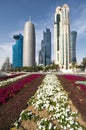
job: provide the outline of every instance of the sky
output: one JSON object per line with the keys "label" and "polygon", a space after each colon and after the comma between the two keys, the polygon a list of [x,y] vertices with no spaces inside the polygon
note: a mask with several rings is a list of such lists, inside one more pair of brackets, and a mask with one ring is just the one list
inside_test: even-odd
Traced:
{"label": "sky", "polygon": [[21,33],[22,34],[23,34],[24,26],[27,21],[31,20],[34,25],[35,25],[36,41],[36,62],[38,62],[38,53],[41,47],[41,41],[43,38],[43,31],[47,30],[46,29],[46,28],[50,28],[52,37],[52,61],[53,59],[53,53],[54,43],[53,39],[54,25],[54,17],[55,11],[57,6],[61,6],[61,8],[64,4],[68,4],[68,5],[70,9],[70,30],[73,31],[77,31],[77,35],[76,52],[77,62],[79,63],[81,62],[83,57],[86,57],[86,0],[0,0],[0,68],[8,56],[10,59],[11,64],[12,62],[12,45],[15,44],[15,40],[13,39],[13,35]]}

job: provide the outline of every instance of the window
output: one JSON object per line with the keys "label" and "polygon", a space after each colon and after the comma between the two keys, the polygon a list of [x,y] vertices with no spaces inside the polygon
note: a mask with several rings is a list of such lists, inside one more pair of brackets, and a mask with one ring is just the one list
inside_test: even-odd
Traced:
{"label": "window", "polygon": [[57,14],[57,18],[56,16],[57,20],[57,23],[61,22],[60,21],[60,14]]}

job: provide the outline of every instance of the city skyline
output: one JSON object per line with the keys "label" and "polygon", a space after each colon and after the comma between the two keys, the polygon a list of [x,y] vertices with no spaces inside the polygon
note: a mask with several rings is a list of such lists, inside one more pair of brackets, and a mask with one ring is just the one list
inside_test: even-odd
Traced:
{"label": "city skyline", "polygon": [[[76,50],[76,54],[77,62],[79,63],[81,62],[83,57],[86,57],[86,51],[85,53],[86,43],[85,45],[86,37],[86,1],[84,0],[80,1],[76,0],[77,1],[71,0],[65,0],[49,1],[43,0],[45,1],[39,0],[36,1],[38,2],[34,3],[34,0],[22,0],[22,2],[19,0],[18,2],[17,0],[13,1],[9,0],[9,1],[2,0],[0,4],[0,44],[0,68],[7,56],[10,57],[11,64],[12,62],[12,46],[15,42],[13,38],[14,33],[15,34],[22,33],[23,35],[24,26],[25,22],[31,19],[29,18],[30,16],[32,20],[31,20],[34,24],[36,28],[36,62],[38,62],[38,53],[41,47],[42,33],[46,28],[50,28],[52,36],[52,45],[54,44],[53,40],[54,20],[54,13],[57,6],[61,6],[64,4],[68,4],[68,5],[70,9],[70,22],[71,30],[73,30],[77,31],[77,35]],[[52,60],[54,59],[53,56],[53,50],[52,53]],[[4,52],[6,53],[3,53]]]}

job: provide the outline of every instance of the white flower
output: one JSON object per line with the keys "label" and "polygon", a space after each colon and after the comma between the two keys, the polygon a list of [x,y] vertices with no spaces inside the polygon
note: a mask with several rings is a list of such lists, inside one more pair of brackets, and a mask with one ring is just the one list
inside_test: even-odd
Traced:
{"label": "white flower", "polygon": [[62,115],[61,118],[64,119],[64,115]]}
{"label": "white flower", "polygon": [[74,120],[70,120],[70,123],[71,125],[74,124]]}
{"label": "white flower", "polygon": [[68,118],[71,122],[73,119],[73,117],[71,116]]}
{"label": "white flower", "polygon": [[42,126],[41,128],[41,125],[39,125],[39,129],[41,130]]}
{"label": "white flower", "polygon": [[18,121],[20,122],[21,121],[21,117],[19,117]]}
{"label": "white flower", "polygon": [[56,127],[58,126],[54,126],[54,129],[58,128]]}
{"label": "white flower", "polygon": [[67,127],[70,128],[70,124],[67,124]]}
{"label": "white flower", "polygon": [[52,126],[52,123],[50,123],[49,126],[49,130],[51,130]]}
{"label": "white flower", "polygon": [[74,128],[70,128],[70,130],[74,130]]}
{"label": "white flower", "polygon": [[64,130],[66,130],[67,129],[65,125],[64,128]]}
{"label": "white flower", "polygon": [[18,127],[18,123],[17,120],[14,124],[15,127]]}
{"label": "white flower", "polygon": [[79,127],[78,130],[83,130],[82,127]]}
{"label": "white flower", "polygon": [[22,110],[20,114],[20,116],[26,111],[24,110]]}

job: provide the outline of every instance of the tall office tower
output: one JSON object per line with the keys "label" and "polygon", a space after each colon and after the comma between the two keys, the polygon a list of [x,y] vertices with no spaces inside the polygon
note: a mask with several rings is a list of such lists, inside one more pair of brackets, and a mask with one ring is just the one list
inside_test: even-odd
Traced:
{"label": "tall office tower", "polygon": [[10,67],[12,66],[9,60],[9,57],[7,57],[1,68],[1,71],[6,71],[12,68]]}
{"label": "tall office tower", "polygon": [[13,63],[12,67],[14,68],[18,67],[22,67],[23,59],[23,37],[20,33],[19,35],[15,35],[12,37],[16,40],[16,44],[12,46],[13,52]]}
{"label": "tall office tower", "polygon": [[60,68],[67,69],[69,69],[70,59],[70,30],[69,15],[69,8],[67,4],[63,5],[63,7],[57,7],[56,10],[55,14],[54,27],[54,60],[55,64],[59,64]]}
{"label": "tall office tower", "polygon": [[49,30],[47,27],[46,32],[44,32],[44,36],[45,50],[45,65],[50,65],[51,63],[51,35],[50,28]]}
{"label": "tall office tower", "polygon": [[40,50],[39,53],[39,65],[43,65],[43,59],[42,50]]}
{"label": "tall office tower", "polygon": [[43,34],[43,40],[41,42],[41,49],[39,53],[39,56],[41,61],[38,63],[45,65],[50,65],[51,63],[51,34],[50,29],[47,28],[45,33],[44,31]]}
{"label": "tall office tower", "polygon": [[29,21],[25,23],[24,31],[24,35],[23,50],[23,66],[29,66],[27,67],[31,66],[35,66],[35,29],[34,24]]}
{"label": "tall office tower", "polygon": [[[45,46],[44,37],[43,40],[41,42],[41,50],[39,52],[39,64],[41,65],[45,65]],[[42,33],[44,34],[44,32]],[[44,36],[45,35],[43,35],[43,36]]]}
{"label": "tall office tower", "polygon": [[71,62],[76,62],[77,61],[76,58],[76,44],[77,32],[75,31],[71,31],[70,36],[70,46],[71,58]]}

